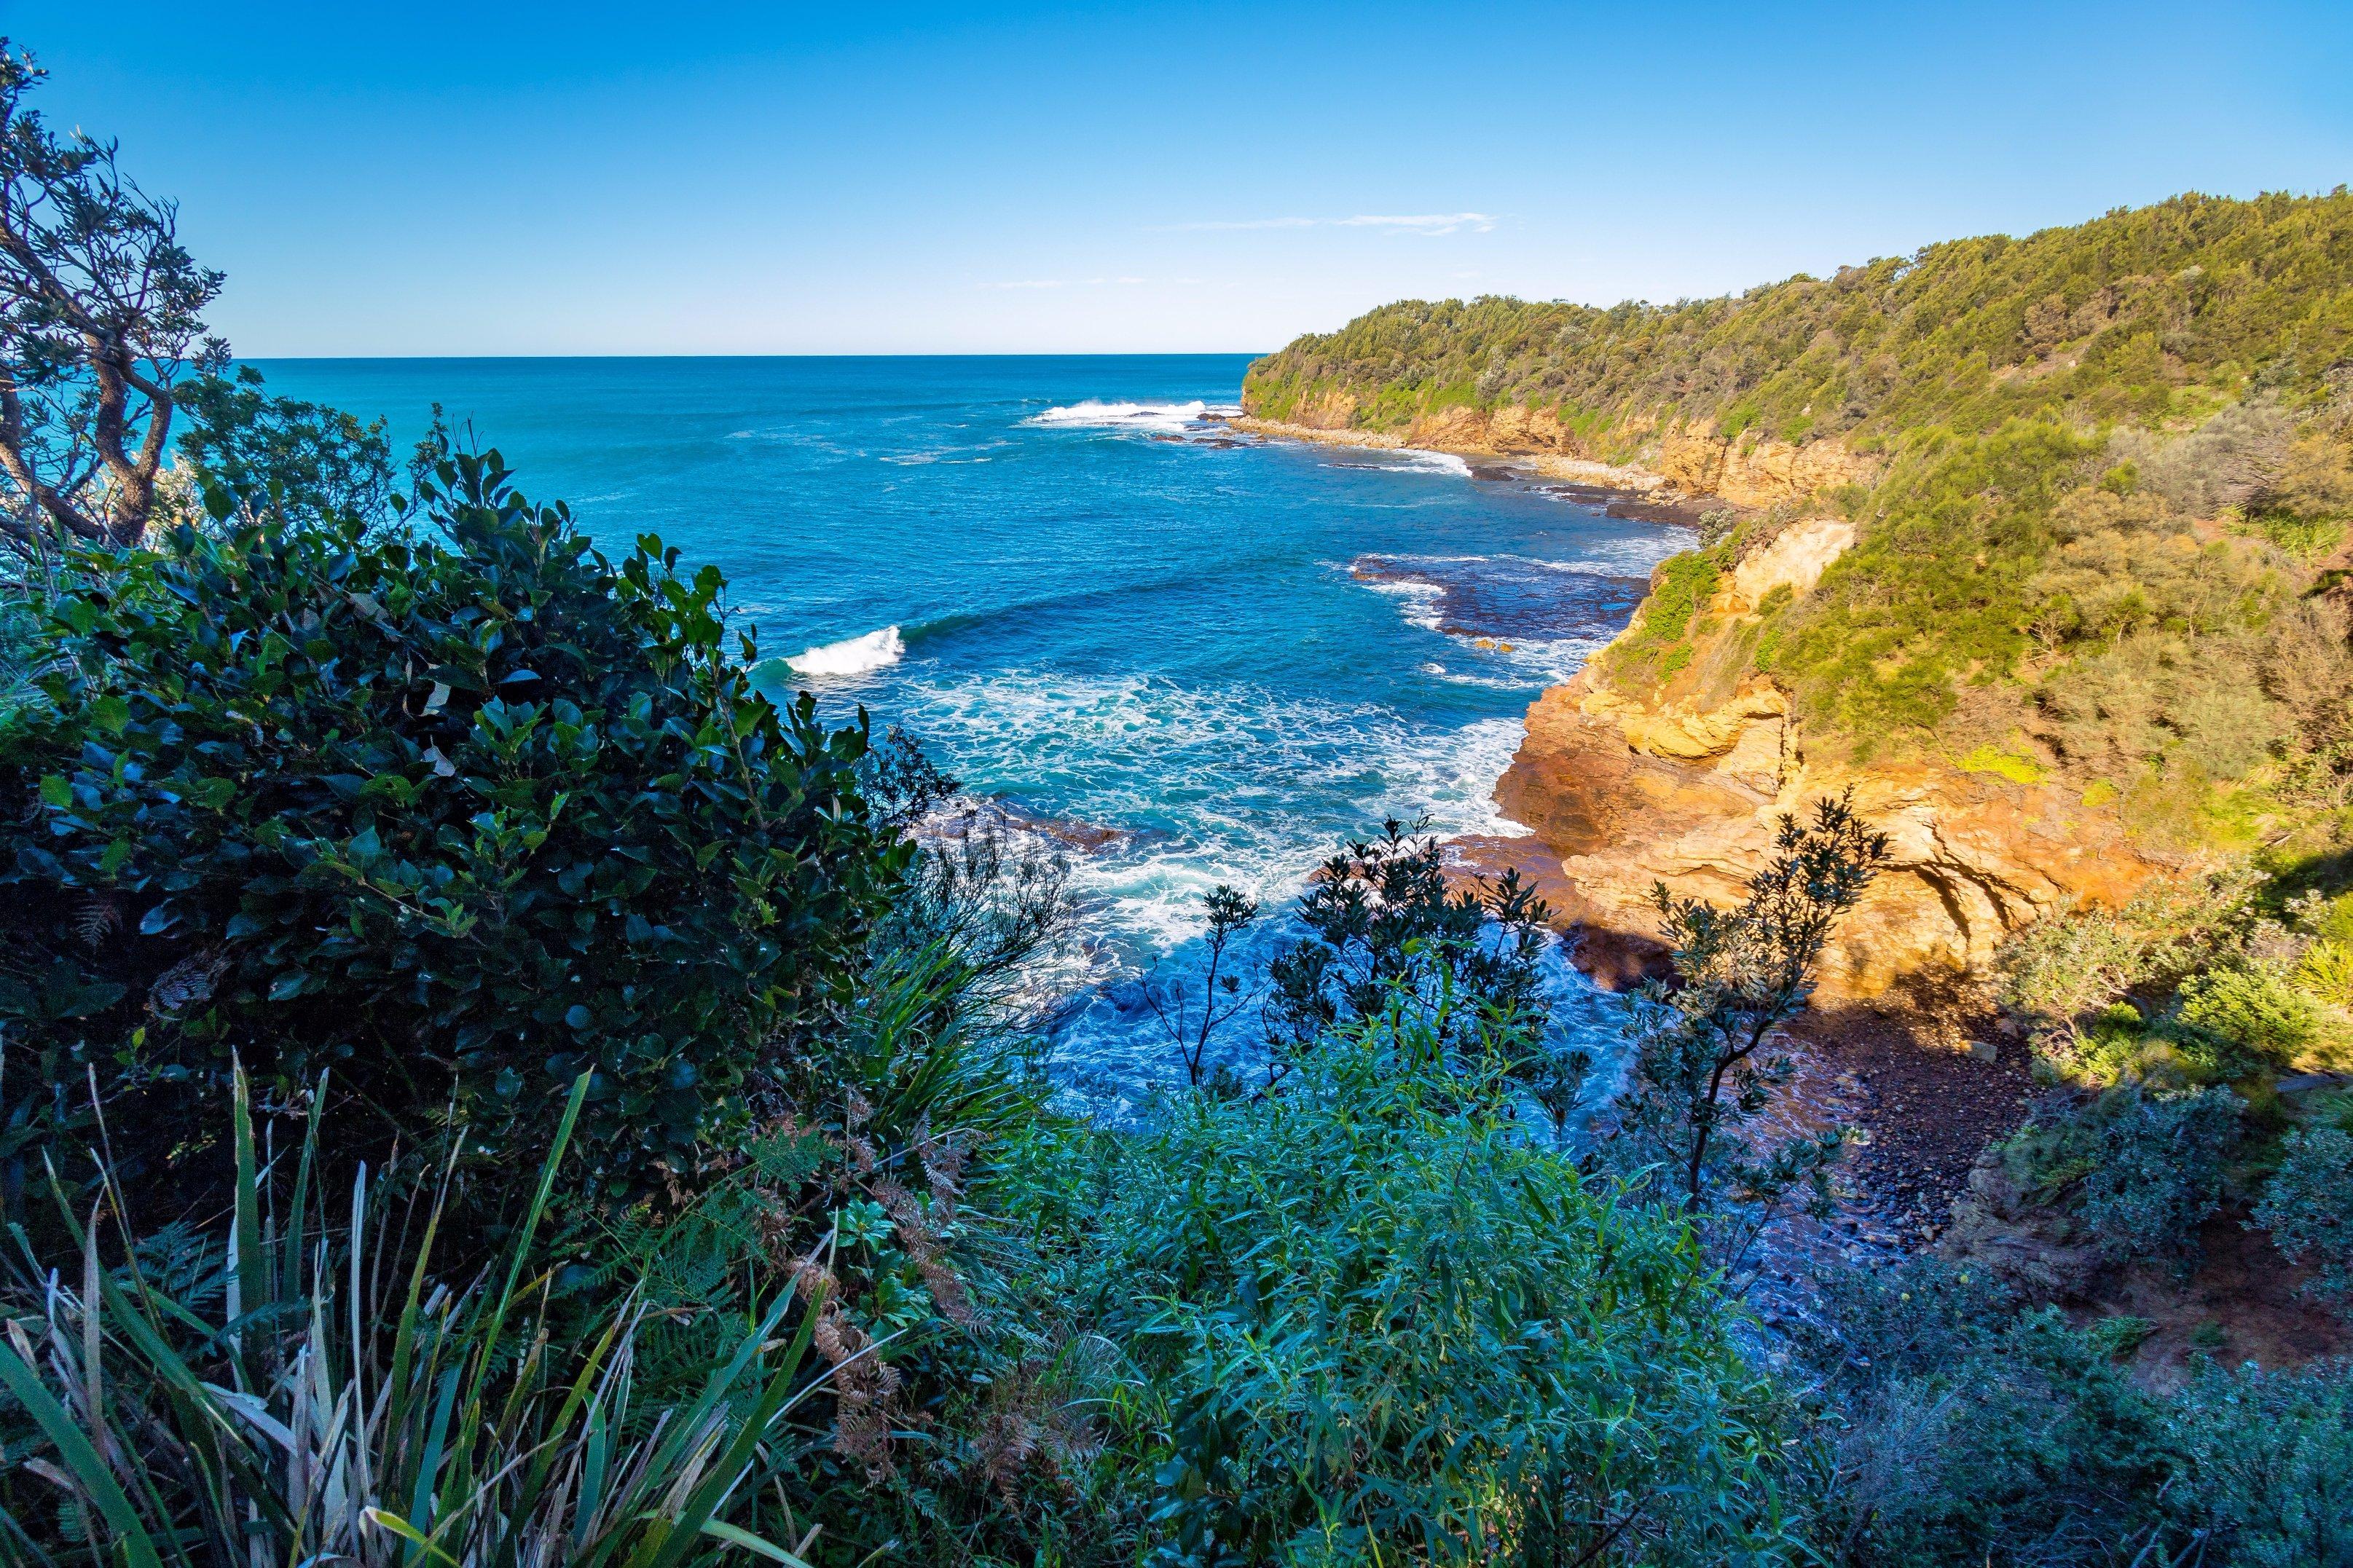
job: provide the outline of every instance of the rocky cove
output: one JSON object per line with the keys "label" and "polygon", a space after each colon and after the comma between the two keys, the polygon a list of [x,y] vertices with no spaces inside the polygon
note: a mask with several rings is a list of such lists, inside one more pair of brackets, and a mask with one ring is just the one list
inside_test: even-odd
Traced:
{"label": "rocky cove", "polygon": [[1852,523],[1805,509],[1825,490],[1874,478],[1873,459],[1834,444],[1725,440],[1704,426],[1658,434],[1641,466],[1602,462],[1578,453],[1575,435],[1546,411],[1518,407],[1440,409],[1394,433],[1348,429],[1345,403],[1319,410],[1332,424],[1233,418],[1233,427],[1260,437],[1382,449],[1419,448],[1499,460],[1514,469],[1601,492],[1631,514],[1687,522],[1711,506],[1799,512],[1737,563],[1704,607],[1720,656],[1659,691],[1628,693],[1591,666],[1543,695],[1526,713],[1526,736],[1495,789],[1497,805],[1532,837],[1459,838],[1454,847],[1466,871],[1517,869],[1542,888],[1576,941],[1578,965],[1607,987],[1630,985],[1663,963],[1650,908],[1653,887],[1730,903],[1766,858],[1778,819],[1816,799],[1850,792],[1857,811],[1891,837],[1891,862],[1827,955],[1820,992],[1827,1002],[1944,994],[1981,977],[2004,937],[2068,908],[2123,902],[2168,861],[2129,837],[2115,810],[2067,788],[1931,756],[1856,763],[1844,746],[1815,744],[1773,680],[1738,668],[1740,633],[1770,594],[1807,595],[1857,537]]}

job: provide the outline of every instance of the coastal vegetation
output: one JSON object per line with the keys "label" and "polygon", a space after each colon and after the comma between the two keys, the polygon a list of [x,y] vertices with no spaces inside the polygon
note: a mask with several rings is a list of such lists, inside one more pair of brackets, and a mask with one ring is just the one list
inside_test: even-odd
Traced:
{"label": "coastal vegetation", "polygon": [[[2336,555],[2353,511],[2353,195],[2179,199],[2017,239],[1988,236],[1698,302],[1592,308],[1500,300],[1384,306],[1332,334],[1304,338],[1251,367],[1244,399],[1255,416],[1401,430],[1451,407],[1520,409],[1554,422],[1567,450],[1599,461],[1643,463],[1678,437],[1751,452],[1762,442],[1841,451],[1855,479],[1758,510],[1663,569],[1635,628],[1602,667],[1628,690],[1707,700],[1748,670],[1767,673],[1791,693],[1820,744],[1962,755],[1992,745],[2084,788],[2116,792],[2150,829],[2199,839],[2232,831],[2207,793],[2333,796],[2349,682]],[[1731,623],[1707,610],[1719,577],[1803,510],[1852,517],[1862,535],[1812,591]],[[1736,658],[1708,657],[1736,636]]]}
{"label": "coastal vegetation", "polygon": [[[1949,1265],[1830,1276],[1819,1333],[1773,1340],[1743,1304],[1733,1268],[1752,1213],[1820,1169],[1747,1127],[1778,1068],[1770,1033],[1809,1003],[1824,940],[1876,871],[1884,842],[1837,800],[1785,826],[1782,851],[1731,910],[1674,904],[1679,984],[1649,998],[1629,1136],[1573,1119],[1582,1065],[1549,1055],[1534,960],[1545,913],[1521,884],[1453,888],[1430,839],[1396,822],[1336,853],[1305,895],[1299,930],[1262,973],[1203,975],[1185,1084],[1113,1125],[1070,1115],[1033,1071],[1033,983],[1071,928],[1064,868],[976,814],[913,742],[763,694],[722,575],[648,537],[608,557],[560,506],[525,501],[501,458],[436,429],[402,476],[380,430],[208,363],[145,403],[132,447],[176,456],[126,480],[95,434],[123,333],[62,349],[37,279],[0,322],[21,443],[63,466],[0,473],[11,521],[0,770],[0,1557],[33,1564],[870,1564],[2347,1563],[2353,1385],[2341,1371],[2207,1367],[2171,1393],[2134,1383],[2113,1324],[2079,1325]],[[2108,963],[2019,955],[2020,1005],[2126,1093],[2221,1092],[2242,1052],[2287,1063],[2334,1047],[2348,930],[2325,898],[2277,919],[2251,879],[2053,931]],[[189,279],[164,208],[119,180],[111,151],[48,132],[25,100],[37,75],[15,55],[0,76],[0,247],[48,232],[32,190],[70,189],[100,205],[76,231],[135,236]],[[2283,1246],[2327,1258],[2344,1245],[2343,1138],[2311,1121],[2283,1141],[2270,1194]],[[2204,1173],[2181,1195],[2129,1181],[2085,1196],[2133,1217],[2205,1202]],[[1201,1071],[1214,1031],[1256,1022],[1265,1072]],[[1226,889],[1206,913],[1229,933],[1261,913]],[[2163,992],[2175,1011],[2126,1027],[2117,1009]]]}
{"label": "coastal vegetation", "polygon": [[[2018,1299],[2084,1302],[2101,1270],[2193,1270],[2224,1227],[2253,1226],[2314,1302],[2345,1302],[2353,945],[2347,535],[2353,521],[2353,195],[2185,197],[2030,236],[1963,240],[1710,300],[1597,309],[1495,299],[1393,304],[1256,363],[1244,390],[1250,415],[1296,426],[1650,468],[1687,487],[1745,492],[1704,514],[1696,547],[1662,563],[1633,623],[1583,678],[1602,710],[1679,721],[1778,692],[1798,728],[1786,745],[1866,779],[1876,767],[1952,772],[1990,789],[2032,790],[2035,814],[2112,816],[2154,872],[2136,895],[2012,932],[1984,992],[1947,997],[1940,1023],[2022,1040],[2042,1097],[1989,1159],[2011,1223],[2039,1238]],[[2137,1440],[2078,1428],[2043,1458],[1973,1456],[1964,1478],[1907,1445],[1860,1533],[1902,1560],[1932,1559],[1969,1538],[1998,1561],[2126,1561],[2164,1534],[2121,1474],[2070,1495],[2056,1468],[2099,1463]],[[2094,1393],[2138,1319],[2107,1318],[2081,1343],[2033,1314],[1919,1332],[1931,1352],[1916,1381],[1850,1322],[1860,1405],[1896,1426],[1845,1439],[1866,1472],[1902,1425],[1980,1433],[2022,1419],[2003,1399],[2119,1418],[2138,1392]],[[1818,579],[1744,595],[1741,570],[1817,518],[1852,531]],[[1661,896],[1668,942],[1688,947],[1680,905]],[[2341,1374],[2321,1367],[2310,1386],[2341,1401]],[[2331,1560],[2316,1539],[2279,1560]],[[2212,1392],[2193,1378],[2175,1419]],[[2000,1474],[2010,1500],[1970,1489]],[[1904,1417],[1873,1402],[1900,1386]],[[1957,1301],[1947,1278],[1922,1297]]]}

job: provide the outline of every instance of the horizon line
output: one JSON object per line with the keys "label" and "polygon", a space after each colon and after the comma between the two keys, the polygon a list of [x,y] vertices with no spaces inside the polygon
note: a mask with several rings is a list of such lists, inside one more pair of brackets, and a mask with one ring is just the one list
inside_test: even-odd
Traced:
{"label": "horizon line", "polygon": [[702,353],[658,351],[490,353],[232,353],[232,362],[374,360],[449,361],[669,359],[715,360],[822,359],[1020,359],[1236,357],[1261,358],[1279,350],[1145,350],[1028,351],[875,351],[855,352]]}

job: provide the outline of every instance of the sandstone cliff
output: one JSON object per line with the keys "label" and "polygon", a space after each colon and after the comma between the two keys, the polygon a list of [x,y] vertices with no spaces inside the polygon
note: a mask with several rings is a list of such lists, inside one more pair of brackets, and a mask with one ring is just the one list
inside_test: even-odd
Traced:
{"label": "sandstone cliff", "polygon": [[1684,429],[1654,432],[1641,443],[1641,464],[1613,464],[1599,460],[1553,411],[1512,405],[1485,408],[1454,406],[1426,413],[1402,431],[1372,433],[1351,429],[1354,400],[1340,396],[1319,405],[1291,424],[1243,418],[1237,424],[1273,434],[1371,447],[1410,447],[1467,454],[1535,458],[1530,466],[1556,476],[1638,490],[1670,489],[1691,496],[1715,496],[1737,507],[1758,508],[1797,503],[1849,484],[1868,483],[1877,476],[1873,461],[1830,440],[1796,446],[1778,441],[1719,437],[1705,423]]}
{"label": "sandstone cliff", "polygon": [[[1710,649],[1691,660],[1692,675],[1651,693],[1620,691],[1592,669],[1546,693],[1528,713],[1526,738],[1495,793],[1504,814],[1532,829],[1535,839],[1464,845],[1472,867],[1516,864],[1585,931],[1584,963],[1608,982],[1631,980],[1657,952],[1651,888],[1733,903],[1767,857],[1779,817],[1850,789],[1857,810],[1891,837],[1892,863],[1840,931],[1822,979],[1826,997],[1868,998],[1902,983],[1957,979],[1984,971],[2003,937],[2045,916],[2080,905],[2123,901],[2160,867],[2129,838],[2112,809],[2086,806],[2075,791],[1923,759],[1855,766],[1830,750],[1812,756],[1782,690],[1745,668],[1740,630],[1777,586],[1807,595],[1857,535],[1845,520],[1814,516],[1788,524],[1728,570],[1705,609]],[[1550,475],[1630,490],[1718,499],[1741,509],[1795,508],[1878,476],[1873,460],[1830,441],[1803,445],[1718,437],[1706,426],[1652,432],[1640,443],[1641,467],[1599,462],[1550,411],[1514,405],[1433,410],[1399,432],[1353,430],[1354,401],[1342,395],[1300,413],[1300,423],[1236,422],[1262,433],[1374,447],[1410,447],[1513,458]]]}
{"label": "sandstone cliff", "polygon": [[1891,837],[1891,864],[1840,931],[1822,976],[1825,996],[1869,997],[1908,977],[1955,977],[1984,968],[2002,937],[2044,916],[2083,903],[2125,900],[2157,868],[2134,848],[2112,813],[2083,807],[2073,792],[1919,762],[1861,768],[1810,761],[1782,695],[1767,682],[1746,681],[1732,700],[1704,711],[1632,704],[1581,675],[1542,697],[1528,714],[1527,737],[1495,795],[1506,815],[1530,827],[1560,875],[1546,889],[1602,942],[1642,942],[1656,931],[1650,895],[1655,882],[1721,903],[1736,902],[1767,858],[1778,817],[1852,787],[1856,810]]}
{"label": "sandstone cliff", "polygon": [[[1721,903],[1736,902],[1767,856],[1778,817],[1849,789],[1858,812],[1891,837],[1891,864],[1839,932],[1822,978],[1826,997],[1869,997],[1905,981],[1955,979],[1984,970],[2005,935],[2076,904],[2121,902],[2158,867],[2130,841],[2112,810],[2085,806],[2074,791],[1923,760],[1854,766],[1837,754],[1811,756],[1785,695],[1767,679],[1746,673],[1719,699],[1628,695],[1589,670],[1545,694],[1528,713],[1526,738],[1495,793],[1504,812],[1534,831],[1545,889],[1588,933],[1589,965],[1608,976],[1629,978],[1656,928],[1650,899],[1654,884]],[[1854,534],[1844,521],[1821,519],[1797,523],[1733,568],[1708,607],[1724,641],[1775,587],[1807,593]]]}

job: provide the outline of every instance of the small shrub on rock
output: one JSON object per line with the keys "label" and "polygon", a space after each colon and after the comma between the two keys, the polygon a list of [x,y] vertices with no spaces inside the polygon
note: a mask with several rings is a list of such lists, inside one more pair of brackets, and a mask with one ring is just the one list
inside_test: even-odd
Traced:
{"label": "small shrub on rock", "polygon": [[2280,1252],[2293,1262],[2311,1261],[2316,1271],[2309,1289],[2353,1312],[2353,1134],[2332,1124],[2295,1129],[2285,1140],[2281,1165],[2266,1185],[2253,1214],[2254,1222],[2269,1230]]}
{"label": "small shrub on rock", "polygon": [[2082,1182],[2080,1214],[2104,1255],[2119,1261],[2155,1257],[2171,1258],[2183,1268],[2195,1259],[2196,1230],[2220,1205],[2227,1159],[2237,1142],[2244,1102],[2225,1089],[2165,1096],[2129,1089],[2102,1097],[2086,1117],[2093,1165]]}

